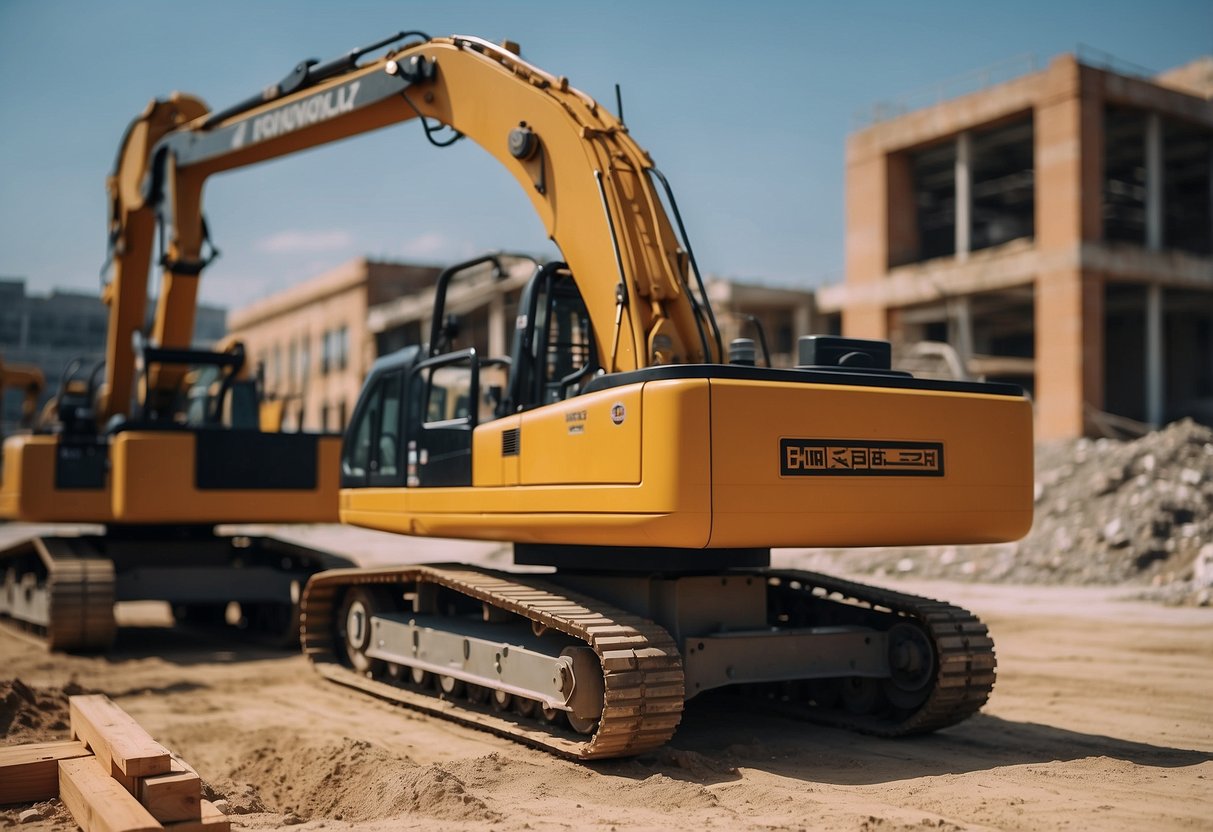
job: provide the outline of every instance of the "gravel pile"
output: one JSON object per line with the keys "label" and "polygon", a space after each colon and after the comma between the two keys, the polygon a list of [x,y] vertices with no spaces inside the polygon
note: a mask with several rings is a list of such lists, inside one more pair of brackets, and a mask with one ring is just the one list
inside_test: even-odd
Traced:
{"label": "gravel pile", "polygon": [[[1019,542],[999,545],[899,548],[829,553],[845,569],[877,575],[905,574],[917,577],[1031,584],[1139,585],[1147,595],[1169,602],[1209,605],[1213,599],[1213,430],[1187,419],[1133,441],[1083,439],[1038,446],[1036,458],[1035,520],[1030,534]],[[814,556],[814,569],[827,566]]]}

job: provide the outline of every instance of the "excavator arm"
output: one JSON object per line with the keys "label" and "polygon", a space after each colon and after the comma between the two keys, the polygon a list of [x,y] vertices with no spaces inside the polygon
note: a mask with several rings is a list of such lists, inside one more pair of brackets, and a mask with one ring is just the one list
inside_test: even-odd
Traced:
{"label": "excavator arm", "polygon": [[[478,38],[457,36],[413,41],[379,59],[358,65],[361,49],[328,64],[302,63],[285,80],[259,96],[212,115],[200,100],[180,94],[150,105],[129,129],[109,188],[112,202],[110,235],[114,272],[104,296],[111,309],[105,394],[99,411],[102,419],[127,410],[132,388],[131,334],[142,327],[147,304],[146,279],[160,224],[162,281],[151,333],[151,343],[164,348],[183,348],[190,342],[199,275],[208,261],[201,194],[207,177],[419,117],[433,143],[433,119],[482,146],[517,179],[574,275],[592,321],[599,356],[607,372],[632,370],[658,364],[719,361],[720,341],[700,284],[692,288],[693,258],[674,232],[653,178],[664,183],[646,152],[633,141],[624,125],[587,95],[519,58],[514,52]],[[173,395],[184,368],[162,367],[148,376],[148,396]]]}

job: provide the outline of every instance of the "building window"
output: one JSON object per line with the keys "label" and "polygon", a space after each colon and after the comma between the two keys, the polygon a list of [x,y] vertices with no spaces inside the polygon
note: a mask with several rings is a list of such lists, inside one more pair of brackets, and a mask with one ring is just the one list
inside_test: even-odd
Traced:
{"label": "building window", "polygon": [[271,353],[270,372],[270,382],[269,386],[273,392],[277,392],[281,384],[282,374],[282,357],[280,345],[275,345],[272,349]]}
{"label": "building window", "polygon": [[1033,120],[1028,119],[973,134],[971,144],[971,250],[977,250],[998,245],[1019,238],[1031,238],[1034,234],[1034,175]]}
{"label": "building window", "polygon": [[297,342],[292,338],[288,348],[288,358],[285,387],[288,391],[292,391],[296,389],[298,350]]}
{"label": "building window", "polygon": [[1213,252],[1213,148],[1213,131],[1195,124],[1171,119],[1162,119],[1162,160],[1163,246],[1205,256]]}
{"label": "building window", "polygon": [[321,375],[346,369],[348,362],[348,329],[345,325],[337,329],[324,331],[321,338]]}
{"label": "building window", "polygon": [[[963,133],[947,142],[909,154],[910,177],[916,218],[917,246],[910,240],[903,246],[907,253],[917,249],[916,261],[962,254],[1033,236],[1035,215],[1034,122],[1030,116],[990,128]],[[906,255],[890,251],[892,265],[907,261]]]}
{"label": "building window", "polygon": [[1108,107],[1105,112],[1104,134],[1103,228],[1105,240],[1112,242],[1126,242],[1144,246],[1146,240],[1146,130],[1147,116],[1143,111],[1119,107]]}
{"label": "building window", "polygon": [[956,169],[957,149],[956,140],[945,143],[912,154],[910,161],[914,202],[917,220],[919,260],[955,255],[956,233]]}

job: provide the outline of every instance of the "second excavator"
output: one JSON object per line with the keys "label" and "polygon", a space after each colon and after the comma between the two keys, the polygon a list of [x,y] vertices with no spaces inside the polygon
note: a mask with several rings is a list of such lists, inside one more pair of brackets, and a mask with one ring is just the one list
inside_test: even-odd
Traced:
{"label": "second excavator", "polygon": [[1024,392],[1012,385],[924,380],[891,369],[888,343],[829,337],[803,337],[795,368],[757,366],[750,343],[723,344],[671,188],[619,118],[567,82],[522,60],[516,47],[463,36],[433,38],[410,31],[383,57],[360,64],[362,49],[330,63],[306,62],[261,95],[216,113],[183,96],[176,106],[193,116],[164,131],[150,149],[145,200],[174,199],[171,257],[193,262],[205,237],[200,204],[204,177],[397,122],[419,120],[431,144],[465,137],[486,150],[518,181],[564,260],[538,266],[523,292],[509,355],[486,355],[461,346],[444,306],[449,287],[493,258],[454,266],[438,279],[428,341],[382,357],[373,367],[342,443],[340,509],[343,522],[402,534],[510,541],[520,572],[502,572],[462,564],[335,570],[312,576],[302,596],[302,645],[318,671],[336,683],[582,759],[638,754],[668,741],[689,698],[722,687],[799,717],[888,736],[927,732],[961,721],[983,706],[995,681],[995,655],[985,625],[956,606],[809,572],[769,568],[772,547],[1006,542],[1026,533],[1032,518],[1032,412]]}

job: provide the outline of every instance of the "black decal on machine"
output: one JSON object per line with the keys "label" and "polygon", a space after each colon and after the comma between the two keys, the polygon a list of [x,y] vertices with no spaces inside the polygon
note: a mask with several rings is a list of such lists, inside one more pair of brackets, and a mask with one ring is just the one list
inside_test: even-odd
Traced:
{"label": "black decal on machine", "polygon": [[944,445],[939,442],[782,438],[780,442],[779,459],[781,476],[921,476],[940,477],[944,475]]}

